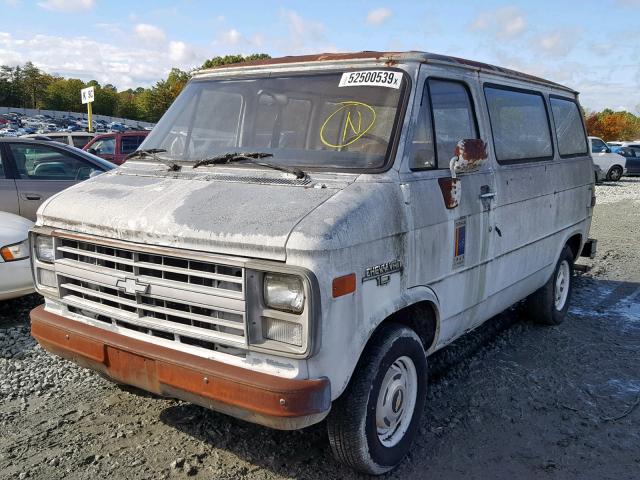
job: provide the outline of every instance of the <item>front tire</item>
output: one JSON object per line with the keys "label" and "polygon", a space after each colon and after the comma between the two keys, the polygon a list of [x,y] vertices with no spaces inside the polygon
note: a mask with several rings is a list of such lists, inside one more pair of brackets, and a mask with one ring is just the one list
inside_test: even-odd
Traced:
{"label": "front tire", "polygon": [[613,181],[618,181],[621,179],[623,172],[622,168],[618,166],[613,166],[609,171],[607,177],[608,180]]}
{"label": "front tire", "polygon": [[401,325],[390,323],[381,327],[373,336],[362,355],[349,385],[341,397],[334,401],[327,425],[330,446],[336,459],[346,465],[364,473],[378,475],[389,471],[399,464],[408,452],[419,427],[426,399],[427,373],[426,353],[420,339],[414,331]]}
{"label": "front tire", "polygon": [[573,264],[574,261],[572,252],[570,248],[565,246],[562,251],[553,273],[551,277],[544,286],[527,298],[525,306],[528,315],[534,322],[545,325],[559,325],[565,318],[568,310],[572,292]]}

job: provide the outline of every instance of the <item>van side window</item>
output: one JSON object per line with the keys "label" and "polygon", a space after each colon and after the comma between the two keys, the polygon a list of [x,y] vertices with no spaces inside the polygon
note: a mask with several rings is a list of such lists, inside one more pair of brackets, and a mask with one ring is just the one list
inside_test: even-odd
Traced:
{"label": "van side window", "polygon": [[450,160],[453,156],[456,144],[461,140],[465,139],[478,138],[475,116],[469,91],[462,82],[429,79],[428,82],[435,136],[437,164],[439,168],[448,168]]}
{"label": "van side window", "polygon": [[552,158],[553,152],[550,129],[544,98],[541,93],[537,92],[514,89],[509,87],[485,86],[485,91],[497,160],[501,162],[510,163],[525,161],[548,159]]}
{"label": "van side window", "polygon": [[[450,159],[454,154],[455,147],[459,140],[478,137],[476,120],[470,93],[462,82],[433,79],[429,79],[424,89],[420,112],[411,146],[410,168],[414,170],[435,168],[437,163],[438,168],[448,168]],[[434,134],[436,139],[434,148]]]}
{"label": "van side window", "polygon": [[436,167],[434,144],[433,146],[433,135],[430,110],[429,105],[428,90],[425,84],[419,115],[413,135],[411,146],[410,161],[409,167],[413,170],[424,169],[431,169]]}
{"label": "van side window", "polygon": [[572,100],[555,97],[550,97],[550,103],[555,125],[555,129],[560,157],[565,156],[584,155],[588,152],[586,137],[582,122],[581,113],[577,104]]}

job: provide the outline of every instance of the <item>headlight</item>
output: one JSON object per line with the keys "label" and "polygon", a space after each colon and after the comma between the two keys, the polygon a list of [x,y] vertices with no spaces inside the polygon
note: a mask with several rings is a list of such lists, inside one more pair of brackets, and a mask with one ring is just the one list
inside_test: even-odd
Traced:
{"label": "headlight", "polygon": [[300,313],[304,310],[305,296],[302,278],[295,276],[282,274],[268,273],[264,275],[264,300],[267,307],[278,310],[296,313]]}
{"label": "headlight", "polygon": [[8,262],[25,259],[29,257],[29,243],[27,239],[23,241],[15,244],[5,246],[0,249],[0,254],[5,262]]}
{"label": "headlight", "polygon": [[40,261],[45,262],[52,263],[54,260],[54,255],[53,238],[49,236],[41,235],[37,235],[35,241],[35,248],[36,256]]}

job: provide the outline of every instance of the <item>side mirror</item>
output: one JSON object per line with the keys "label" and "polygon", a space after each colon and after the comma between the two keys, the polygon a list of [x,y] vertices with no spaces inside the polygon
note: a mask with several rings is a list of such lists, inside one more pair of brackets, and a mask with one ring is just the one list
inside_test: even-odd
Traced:
{"label": "side mirror", "polygon": [[454,155],[450,161],[450,166],[451,178],[439,178],[438,181],[443,197],[446,209],[452,209],[458,206],[461,196],[461,184],[457,175],[477,171],[486,163],[488,156],[486,143],[480,139],[463,139],[458,142],[454,151]]}
{"label": "side mirror", "polygon": [[450,161],[450,167],[452,178],[456,178],[457,174],[474,172],[478,170],[486,163],[488,156],[486,143],[480,139],[463,139],[458,142],[454,151],[454,155]]}

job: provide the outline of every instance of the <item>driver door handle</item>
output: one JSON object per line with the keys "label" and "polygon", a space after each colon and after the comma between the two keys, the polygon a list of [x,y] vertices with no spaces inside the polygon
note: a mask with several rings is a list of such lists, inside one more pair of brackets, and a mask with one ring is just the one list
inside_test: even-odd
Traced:
{"label": "driver door handle", "polygon": [[22,198],[26,200],[41,200],[42,196],[36,193],[24,193],[20,195],[22,196]]}
{"label": "driver door handle", "polygon": [[488,192],[481,193],[480,196],[481,199],[486,199],[495,197],[496,193],[497,192],[491,191],[486,191]]}

